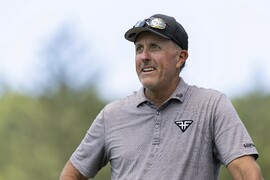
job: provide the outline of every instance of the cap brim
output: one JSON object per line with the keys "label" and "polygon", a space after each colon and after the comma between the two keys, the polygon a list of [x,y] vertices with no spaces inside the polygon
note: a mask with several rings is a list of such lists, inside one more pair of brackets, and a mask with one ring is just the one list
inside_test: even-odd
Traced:
{"label": "cap brim", "polygon": [[130,29],[125,33],[125,37],[128,41],[135,42],[139,34],[143,32],[151,32],[160,36],[167,39],[171,39],[171,38],[161,33],[154,29],[147,27],[135,27]]}

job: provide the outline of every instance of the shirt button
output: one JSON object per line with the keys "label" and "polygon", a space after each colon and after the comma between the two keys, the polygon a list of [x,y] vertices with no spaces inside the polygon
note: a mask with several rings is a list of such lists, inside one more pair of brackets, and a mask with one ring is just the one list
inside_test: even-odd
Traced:
{"label": "shirt button", "polygon": [[180,94],[176,94],[176,97],[182,98],[183,96],[183,94],[181,92]]}
{"label": "shirt button", "polygon": [[159,124],[155,124],[155,129],[158,129],[159,128]]}

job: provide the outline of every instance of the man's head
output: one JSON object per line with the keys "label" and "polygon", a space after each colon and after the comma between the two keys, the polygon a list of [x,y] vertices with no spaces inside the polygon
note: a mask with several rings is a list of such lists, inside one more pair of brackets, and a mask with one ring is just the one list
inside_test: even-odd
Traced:
{"label": "man's head", "polygon": [[138,21],[134,26],[125,33],[125,38],[131,42],[135,42],[139,34],[143,32],[148,31],[154,33],[167,39],[171,39],[173,41],[180,47],[184,50],[188,50],[188,35],[182,25],[176,21],[174,17],[169,16],[160,14],[155,14],[149,18]]}
{"label": "man's head", "polygon": [[[175,19],[171,17],[163,15],[155,15],[143,21],[139,21],[134,27],[127,31],[125,35],[126,39],[135,43],[136,53],[136,70],[139,78],[144,87],[153,90],[165,90],[171,87],[175,87],[179,81],[179,74],[184,65],[186,60],[188,57],[188,50],[187,35],[181,25],[175,21]],[[170,23],[166,22],[169,21]],[[182,38],[181,33],[183,36]]]}

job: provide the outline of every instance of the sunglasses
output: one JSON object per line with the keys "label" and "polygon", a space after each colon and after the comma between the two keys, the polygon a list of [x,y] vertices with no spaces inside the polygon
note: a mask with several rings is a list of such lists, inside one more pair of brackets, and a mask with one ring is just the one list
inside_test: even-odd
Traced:
{"label": "sunglasses", "polygon": [[135,27],[145,27],[145,25],[147,25],[152,28],[159,29],[165,29],[167,24],[166,23],[163,19],[159,18],[150,18],[148,19],[144,19],[137,22],[134,26]]}

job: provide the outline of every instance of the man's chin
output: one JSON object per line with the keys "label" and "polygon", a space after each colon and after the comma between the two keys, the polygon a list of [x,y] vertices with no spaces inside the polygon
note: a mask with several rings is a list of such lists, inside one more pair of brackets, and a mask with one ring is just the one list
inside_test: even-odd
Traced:
{"label": "man's chin", "polygon": [[157,88],[157,84],[152,82],[141,82],[141,84],[142,84],[144,88],[151,90],[153,90]]}

